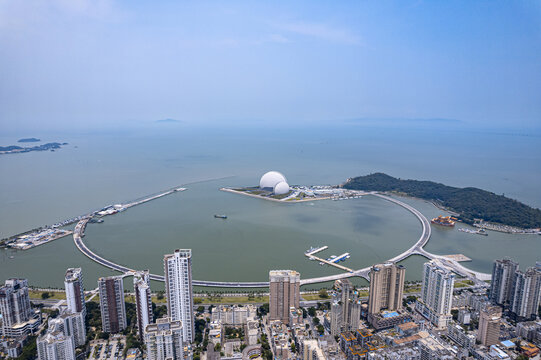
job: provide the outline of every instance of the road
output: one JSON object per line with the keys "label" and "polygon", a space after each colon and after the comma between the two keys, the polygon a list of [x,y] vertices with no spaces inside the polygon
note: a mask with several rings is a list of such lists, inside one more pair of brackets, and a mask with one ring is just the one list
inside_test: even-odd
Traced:
{"label": "road", "polygon": [[[431,226],[429,221],[423,214],[413,207],[399,200],[373,192],[369,194],[393,203],[402,207],[415,215],[422,225],[422,232],[420,237],[414,245],[400,254],[386,261],[393,263],[399,262],[413,255],[420,255],[432,260],[437,259],[441,261],[443,265],[460,275],[473,281],[478,285],[486,285],[485,281],[491,279],[491,274],[476,272],[468,269],[454,260],[443,256],[430,253],[423,248],[429,241],[431,234]],[[85,228],[91,217],[86,217],[78,222],[73,233],[74,243],[81,252],[92,260],[106,267],[122,273],[126,276],[132,275],[135,270],[123,265],[117,264],[98,255],[93,252],[86,246],[82,240]],[[305,279],[301,279],[301,285],[304,285],[328,282],[351,277],[362,277],[369,280],[370,267],[366,267],[361,269],[340,274]],[[269,286],[269,282],[233,282],[194,280],[192,282],[193,286],[236,288],[263,288]],[[149,279],[164,282],[164,276],[161,275],[151,274]],[[128,204],[132,206],[149,200]]]}

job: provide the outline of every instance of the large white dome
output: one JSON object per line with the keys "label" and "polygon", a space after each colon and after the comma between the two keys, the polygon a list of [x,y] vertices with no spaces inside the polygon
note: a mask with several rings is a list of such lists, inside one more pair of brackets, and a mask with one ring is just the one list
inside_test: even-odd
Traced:
{"label": "large white dome", "polygon": [[276,171],[269,171],[262,176],[260,180],[260,188],[263,189],[274,189],[275,185],[281,182],[286,182],[287,184],[287,179],[280,173]]}
{"label": "large white dome", "polygon": [[273,193],[276,195],[281,195],[289,193],[290,189],[290,188],[287,182],[282,181],[275,185],[273,189]]}

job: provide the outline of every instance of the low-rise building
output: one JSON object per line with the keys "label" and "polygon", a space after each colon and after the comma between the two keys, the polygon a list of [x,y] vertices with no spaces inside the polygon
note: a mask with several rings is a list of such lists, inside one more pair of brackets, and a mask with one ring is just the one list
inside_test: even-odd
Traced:
{"label": "low-rise building", "polygon": [[535,342],[541,341],[541,321],[537,322],[533,321],[529,321],[525,322],[517,323],[516,330],[517,336],[521,337],[528,341]]}
{"label": "low-rise building", "polygon": [[452,323],[448,325],[447,333],[448,337],[458,345],[466,349],[471,349],[475,346],[476,340],[475,335],[466,333],[466,331],[459,325]]}
{"label": "low-rise building", "polygon": [[219,344],[217,343],[222,343],[222,325],[220,321],[212,321],[209,325],[209,341],[214,345]]}
{"label": "low-rise building", "polygon": [[247,345],[256,345],[259,337],[259,325],[258,321],[254,320],[248,320],[246,324],[245,337]]}
{"label": "low-rise building", "polygon": [[420,354],[420,360],[456,360],[457,351],[448,346],[439,342],[432,336],[429,336],[419,340]]}
{"label": "low-rise building", "polygon": [[369,319],[370,323],[376,330],[380,330],[390,328],[402,323],[409,322],[411,319],[411,315],[407,311],[399,309],[394,311],[384,311],[377,313],[369,314]]}
{"label": "low-rise building", "polygon": [[303,360],[325,360],[326,358],[322,350],[319,345],[317,340],[305,340],[303,341],[302,352],[302,356]]}
{"label": "low-rise building", "polygon": [[470,324],[471,320],[471,314],[468,310],[464,309],[460,309],[458,315],[458,320],[461,324],[468,325]]}
{"label": "low-rise building", "polygon": [[246,324],[247,320],[256,316],[256,307],[250,304],[245,306],[237,305],[230,306],[224,305],[220,305],[212,309],[211,320],[214,321],[219,321],[225,325],[242,325]]}

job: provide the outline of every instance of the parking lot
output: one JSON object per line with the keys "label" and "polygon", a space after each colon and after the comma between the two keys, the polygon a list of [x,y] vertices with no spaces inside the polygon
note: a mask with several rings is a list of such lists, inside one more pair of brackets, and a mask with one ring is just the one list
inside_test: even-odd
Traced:
{"label": "parking lot", "polygon": [[123,359],[123,352],[125,345],[125,336],[116,336],[111,338],[108,340],[95,340],[90,343],[91,349],[90,353],[89,360],[116,360]]}

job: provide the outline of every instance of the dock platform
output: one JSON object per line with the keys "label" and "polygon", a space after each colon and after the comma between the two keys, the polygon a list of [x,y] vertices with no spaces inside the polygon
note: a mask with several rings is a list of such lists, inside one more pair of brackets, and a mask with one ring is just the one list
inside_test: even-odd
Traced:
{"label": "dock platform", "polygon": [[458,262],[465,262],[472,261],[472,259],[462,254],[453,254],[449,255],[442,255],[445,257]]}
{"label": "dock platform", "polygon": [[323,246],[318,248],[317,248],[311,251],[312,252],[305,253],[306,256],[312,256],[312,255],[327,249],[329,247],[327,246]]}
{"label": "dock platform", "polygon": [[[305,253],[305,257],[306,256],[310,258],[310,260],[315,260],[331,266],[333,266],[347,272],[354,272],[354,270],[339,264],[321,258],[314,255],[313,256],[314,252],[310,252],[312,253]],[[320,250],[317,249],[313,251],[317,252],[325,249]],[[327,247],[328,246],[323,247],[326,249]]]}

